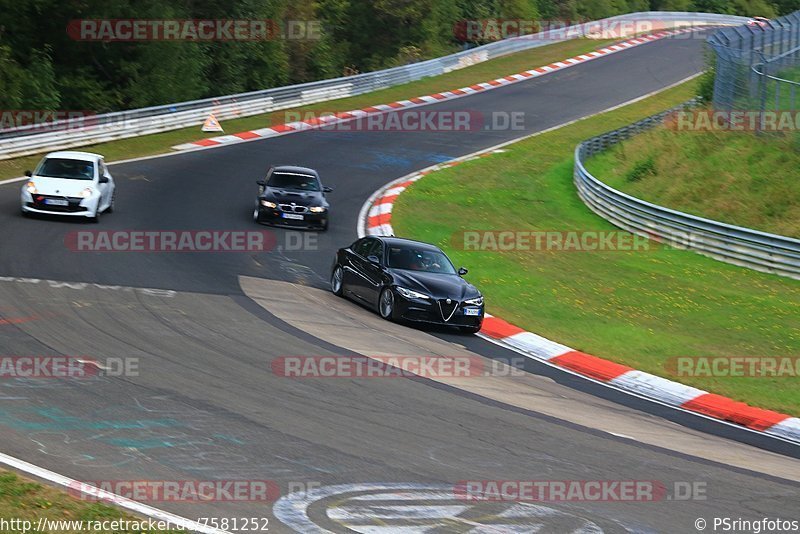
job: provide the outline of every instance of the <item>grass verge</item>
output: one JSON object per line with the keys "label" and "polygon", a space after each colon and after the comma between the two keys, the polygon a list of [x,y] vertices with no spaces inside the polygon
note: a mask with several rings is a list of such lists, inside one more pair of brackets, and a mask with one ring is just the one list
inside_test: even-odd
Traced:
{"label": "grass verge", "polygon": [[670,371],[670,360],[677,357],[718,356],[800,357],[800,282],[736,267],[689,252],[652,246],[650,251],[559,252],[555,251],[466,251],[457,245],[461,233],[468,230],[567,231],[607,231],[615,228],[588,210],[577,196],[572,179],[574,147],[584,139],[633,122],[689,99],[696,90],[696,82],[689,82],[642,101],[506,147],[507,151],[430,174],[400,196],[393,210],[392,223],[397,234],[436,243],[446,249],[456,263],[470,267],[468,278],[485,292],[490,312],[519,326],[588,353],[756,405],[800,416],[800,390],[797,376],[771,377],[677,376]]}
{"label": "grass verge", "polygon": [[[79,500],[63,491],[28,480],[10,471],[0,470],[0,519],[20,521],[7,532],[22,532],[22,521],[30,521],[35,528],[40,518],[56,521],[83,521],[86,527],[86,522],[122,520],[141,523],[142,519],[122,512],[118,509],[101,503],[84,501]],[[163,532],[176,533],[181,531],[175,530],[109,529],[77,528],[76,524],[70,525],[66,524],[56,525],[51,524],[52,529],[47,530],[61,534],[77,534],[89,530],[93,532],[123,534],[136,534],[154,532]],[[132,524],[120,524],[117,526],[137,526]]]}
{"label": "grass verge", "polygon": [[676,131],[665,128],[659,128],[634,138],[590,159],[587,168],[609,185],[639,198],[675,209],[728,223],[793,237],[800,238],[800,182],[797,178],[800,167],[800,136],[784,135],[758,135],[746,132],[708,132]]}
{"label": "grass verge", "polygon": [[[615,42],[610,40],[575,39],[520,52],[438,76],[432,77],[366,94],[292,109],[293,112],[339,112],[397,101],[458,88],[517,73],[589,52]],[[158,154],[168,152],[172,146],[222,134],[201,132],[199,125],[178,130],[81,147],[80,150],[102,153],[108,161],[121,160]],[[285,123],[284,116],[286,110],[222,122],[226,133],[236,133]],[[31,156],[0,161],[0,179],[18,177],[37,163],[41,155]]]}

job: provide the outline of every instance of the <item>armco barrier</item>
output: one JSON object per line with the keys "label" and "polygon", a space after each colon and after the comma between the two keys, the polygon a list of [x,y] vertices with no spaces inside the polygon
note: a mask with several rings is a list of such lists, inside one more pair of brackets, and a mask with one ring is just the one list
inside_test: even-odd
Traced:
{"label": "armco barrier", "polygon": [[581,199],[593,211],[615,225],[631,232],[664,242],[675,247],[689,249],[722,261],[769,273],[800,279],[800,240],[718,222],[659,206],[630,196],[607,185],[587,171],[584,164],[585,159],[639,133],[662,123],[668,114],[695,103],[691,101],[681,106],[653,116],[626,127],[592,138],[578,145],[575,152],[574,181]]}
{"label": "armco barrier", "polygon": [[[90,144],[172,130],[201,124],[212,111],[221,120],[249,116],[366,93],[449,72],[479,62],[552,43],[563,38],[551,32],[506,39],[447,56],[400,67],[352,76],[215,98],[92,116],[88,127],[57,131],[57,122],[51,132],[42,132],[33,127],[24,127],[0,132],[0,159],[4,159]],[[641,12],[606,19],[582,26],[578,25],[561,31],[571,39],[583,33],[591,33],[598,23],[609,27],[614,23],[652,21],[652,31],[694,25],[741,25],[748,19],[728,15],[676,12]]]}

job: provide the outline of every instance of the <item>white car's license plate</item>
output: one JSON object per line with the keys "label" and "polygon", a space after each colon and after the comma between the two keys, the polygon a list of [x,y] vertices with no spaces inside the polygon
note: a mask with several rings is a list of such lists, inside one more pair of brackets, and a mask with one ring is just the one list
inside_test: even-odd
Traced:
{"label": "white car's license plate", "polygon": [[480,309],[478,308],[464,308],[464,315],[469,316],[479,316],[480,314]]}
{"label": "white car's license plate", "polygon": [[46,199],[45,198],[44,203],[48,205],[61,206],[68,206],[69,204],[70,203],[66,200],[60,199]]}
{"label": "white car's license plate", "polygon": [[282,215],[283,218],[295,220],[303,220],[304,216],[300,214],[284,213]]}

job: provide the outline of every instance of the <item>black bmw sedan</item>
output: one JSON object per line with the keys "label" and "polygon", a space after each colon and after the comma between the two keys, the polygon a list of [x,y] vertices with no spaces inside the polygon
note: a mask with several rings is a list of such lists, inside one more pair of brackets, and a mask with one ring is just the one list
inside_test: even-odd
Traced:
{"label": "black bmw sedan", "polygon": [[433,245],[401,238],[368,236],[337,252],[331,275],[331,289],[336,295],[350,297],[378,311],[382,317],[388,320],[403,320],[459,327],[466,332],[475,333],[480,330],[484,316],[484,298],[477,289],[462,278],[467,272],[465,268],[456,269],[443,251]]}
{"label": "black bmw sedan", "polygon": [[265,179],[257,181],[259,188],[253,218],[258,223],[266,223],[278,226],[309,228],[327,230],[330,218],[329,213],[330,207],[324,195],[333,189],[322,186],[318,173],[312,169],[294,166],[273,166],[269,170]]}

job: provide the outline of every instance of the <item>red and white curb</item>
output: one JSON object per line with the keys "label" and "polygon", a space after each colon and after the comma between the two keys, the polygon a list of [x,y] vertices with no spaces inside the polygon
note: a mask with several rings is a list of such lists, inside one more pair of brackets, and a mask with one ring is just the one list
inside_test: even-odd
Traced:
{"label": "red and white curb", "polygon": [[376,105],[356,110],[352,110],[303,121],[298,121],[255,130],[209,138],[173,146],[174,150],[195,150],[274,137],[346,122],[359,119],[365,116],[418,107],[458,98],[535,78],[641,45],[668,37],[706,29],[708,25],[682,29],[660,31],[628,40],[584,54],[530,70],[462,88],[385,104]]}
{"label": "red and white curb", "polygon": [[[750,406],[744,403],[634,369],[630,367],[584,353],[524,330],[501,319],[487,314],[479,335],[492,342],[526,356],[592,380],[659,403],[766,434],[791,442],[800,444],[800,419],[776,412]],[[463,162],[485,157],[503,150],[493,150],[478,154],[474,154],[433,166],[391,182],[374,193],[361,208],[358,224],[358,235],[394,235],[391,223],[393,204],[400,195],[417,181],[434,171],[454,166]]]}

